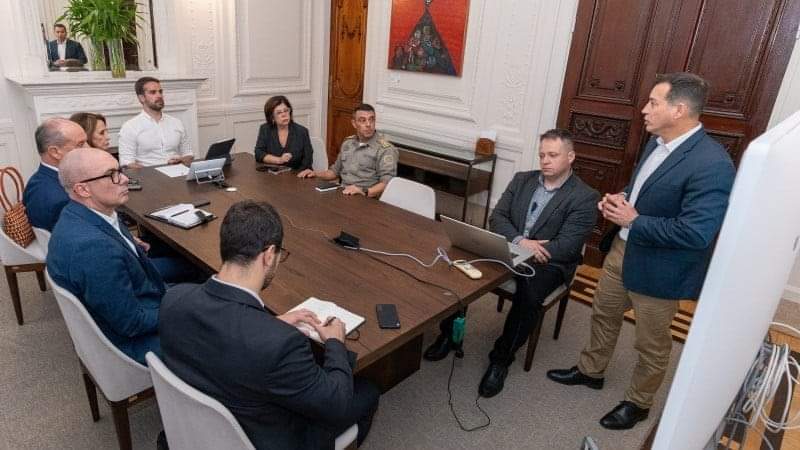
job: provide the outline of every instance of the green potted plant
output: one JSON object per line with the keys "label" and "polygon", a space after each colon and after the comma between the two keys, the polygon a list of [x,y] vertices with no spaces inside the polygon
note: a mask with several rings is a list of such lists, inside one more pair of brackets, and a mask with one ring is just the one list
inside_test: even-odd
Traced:
{"label": "green potted plant", "polygon": [[80,19],[79,26],[81,33],[89,37],[93,41],[104,42],[108,49],[112,76],[113,78],[125,78],[125,65],[123,49],[123,42],[139,45],[134,28],[140,25],[142,18],[137,9],[137,3],[132,0],[70,0],[65,13],[59,20],[67,20],[74,29],[75,25],[70,22],[73,16]]}

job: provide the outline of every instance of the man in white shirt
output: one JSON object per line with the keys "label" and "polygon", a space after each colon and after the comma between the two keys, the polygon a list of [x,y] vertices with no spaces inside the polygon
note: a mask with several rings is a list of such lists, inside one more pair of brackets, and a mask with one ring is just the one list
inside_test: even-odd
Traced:
{"label": "man in white shirt", "polygon": [[142,77],[135,82],[135,91],[143,109],[142,113],[124,123],[119,134],[119,160],[121,165],[136,168],[159,165],[181,163],[189,165],[193,159],[186,130],[179,119],[162,112],[164,106],[163,91],[158,79],[151,77]]}

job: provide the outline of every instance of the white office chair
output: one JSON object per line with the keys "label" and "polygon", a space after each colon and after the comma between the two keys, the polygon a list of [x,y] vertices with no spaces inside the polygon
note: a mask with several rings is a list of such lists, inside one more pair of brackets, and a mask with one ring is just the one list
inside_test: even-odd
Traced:
{"label": "white office chair", "polygon": [[390,180],[380,198],[380,201],[387,203],[431,219],[435,219],[436,205],[436,198],[435,191],[429,186],[403,178],[395,177]]}
{"label": "white office chair", "polygon": [[317,138],[311,138],[312,145],[313,151],[313,157],[312,166],[313,170],[318,171],[323,171],[329,168],[328,159],[325,146],[321,140]]}
{"label": "white office chair", "polygon": [[100,418],[98,409],[96,387],[98,387],[110,406],[117,434],[120,450],[130,450],[132,447],[127,408],[154,395],[149,370],[123,353],[111,343],[98,327],[82,303],[68,291],[55,283],[46,271],[46,278],[52,287],[83,369],[83,379],[94,422]]}
{"label": "white office chair", "polygon": [[[18,283],[17,273],[35,271],[41,292],[46,290],[46,285],[44,277],[45,264],[50,233],[44,229],[33,228],[36,238],[27,248],[23,248],[7,236],[0,225],[0,259],[4,267],[10,293],[18,324],[23,325],[24,321]],[[0,221],[1,223],[5,213],[0,207]]]}
{"label": "white office chair", "polygon": [[[255,448],[236,419],[228,409],[218,401],[189,385],[178,377],[153,353],[149,352],[146,356],[156,394],[165,432],[170,448],[176,450],[193,449],[208,449],[249,450]],[[343,449],[355,440],[358,428],[354,425],[336,439],[335,446],[336,450]]]}

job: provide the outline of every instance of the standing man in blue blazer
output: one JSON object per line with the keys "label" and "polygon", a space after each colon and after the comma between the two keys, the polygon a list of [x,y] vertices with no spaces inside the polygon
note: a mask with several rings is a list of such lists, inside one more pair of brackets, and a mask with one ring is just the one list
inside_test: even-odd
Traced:
{"label": "standing man in blue blazer", "polygon": [[56,67],[61,67],[65,65],[67,60],[78,60],[82,66],[87,63],[87,58],[81,44],[78,42],[67,38],[67,31],[66,26],[57,22],[54,26],[54,33],[56,39],[48,42],[48,59],[51,66]]}
{"label": "standing man in blue blazer", "polygon": [[603,375],[613,353],[626,310],[632,307],[636,316],[635,348],[639,355],[624,400],[599,421],[607,429],[628,429],[647,417],[655,394],[661,385],[668,365],[672,342],[670,327],[680,299],[695,299],[699,296],[713,248],[714,240],[722,224],[735,174],[733,163],[723,147],[705,132],[699,119],[708,95],[708,83],[697,75],[686,73],[659,75],[643,111],[646,130],[654,135],[647,144],[631,181],[622,193],[605,195],[597,206],[605,218],[616,225],[602,241],[601,249],[608,252],[594,298],[590,340],[582,352],[577,365],[569,369],[551,370],[546,374],[551,380],[568,385],[585,385],[594,389],[602,389]]}
{"label": "standing man in blue blazer", "polygon": [[145,364],[145,354],[150,350],[160,355],[160,346],[157,332],[159,308],[166,289],[164,281],[156,266],[145,253],[147,245],[131,235],[125,226],[121,225],[115,209],[128,200],[127,177],[121,172],[118,162],[106,151],[89,148],[72,150],[61,162],[59,177],[70,198],[53,230],[47,257],[47,268],[54,282],[69,291],[81,301],[106,337],[124,353],[141,364]]}
{"label": "standing man in blue blazer", "polygon": [[86,146],[87,136],[83,129],[76,123],[64,118],[51,118],[44,121],[35,131],[35,140],[41,161],[39,169],[34,173],[28,181],[23,194],[23,200],[29,220],[32,226],[52,232],[62,210],[69,200],[69,196],[59,181],[58,176],[60,161],[73,149]]}

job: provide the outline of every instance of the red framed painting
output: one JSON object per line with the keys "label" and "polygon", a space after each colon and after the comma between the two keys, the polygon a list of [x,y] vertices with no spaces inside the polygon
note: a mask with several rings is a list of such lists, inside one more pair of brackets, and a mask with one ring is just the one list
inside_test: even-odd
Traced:
{"label": "red framed painting", "polygon": [[388,69],[461,76],[463,60],[469,5],[469,0],[392,0],[392,8],[388,62]]}

